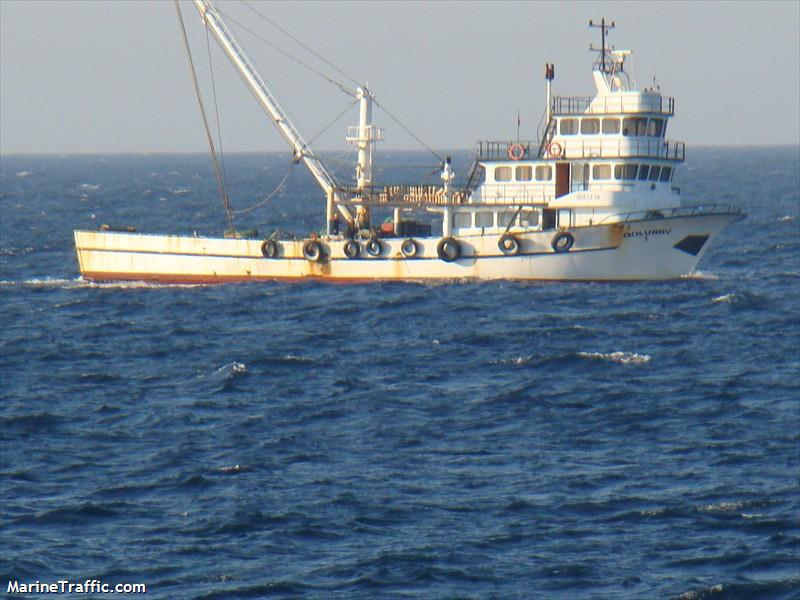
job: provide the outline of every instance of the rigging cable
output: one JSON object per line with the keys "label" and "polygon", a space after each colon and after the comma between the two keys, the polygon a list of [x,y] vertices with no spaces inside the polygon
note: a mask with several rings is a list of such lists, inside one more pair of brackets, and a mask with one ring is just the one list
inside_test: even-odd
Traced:
{"label": "rigging cable", "polygon": [[444,158],[426,144],[397,118],[375,99],[373,97],[373,102],[380,108],[393,120],[419,143],[436,157],[440,162],[444,162]]}
{"label": "rigging cable", "polygon": [[319,59],[332,68],[351,82],[357,87],[361,85],[360,83],[303,42],[259,11],[253,7],[245,0],[241,0],[241,3],[288,37],[317,58]]}
{"label": "rigging cable", "polygon": [[183,37],[184,44],[188,59],[198,101],[211,152],[213,165],[219,193],[222,199],[226,214],[229,226],[233,228],[233,212],[225,189],[222,175],[206,113],[202,99],[202,95],[193,62],[187,34],[178,0],[174,0],[175,5]]}
{"label": "rigging cable", "polygon": [[357,96],[356,92],[350,89],[342,83],[330,77],[313,67],[305,63],[293,55],[267,40],[232,17],[228,14],[223,12],[217,8],[217,11],[229,21],[250,34],[263,43],[269,46],[278,52],[320,77],[339,88],[343,92],[348,95],[353,97]]}
{"label": "rigging cable", "polygon": [[292,161],[288,170],[282,179],[273,191],[259,202],[246,208],[236,210],[234,214],[242,214],[247,213],[266,204],[270,200],[279,192],[283,189],[284,184],[292,172],[292,168],[296,163]]}
{"label": "rigging cable", "polygon": [[208,27],[205,28],[206,42],[213,96],[216,121],[217,133],[223,185],[223,189],[227,190],[227,174],[225,164],[222,140],[221,126],[214,74],[210,42],[210,36]]}

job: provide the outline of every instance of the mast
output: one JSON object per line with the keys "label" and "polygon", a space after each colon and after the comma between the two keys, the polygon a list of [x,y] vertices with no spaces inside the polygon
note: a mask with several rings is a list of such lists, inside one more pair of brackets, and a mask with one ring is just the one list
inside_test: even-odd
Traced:
{"label": "mast", "polygon": [[[332,205],[338,197],[335,181],[312,151],[300,132],[269,89],[216,9],[212,0],[192,0],[195,6],[207,26],[246,84],[292,149],[296,160],[302,160],[322,188],[328,199],[328,223],[332,220]],[[337,204],[339,210],[349,222],[353,219],[346,207]]]}

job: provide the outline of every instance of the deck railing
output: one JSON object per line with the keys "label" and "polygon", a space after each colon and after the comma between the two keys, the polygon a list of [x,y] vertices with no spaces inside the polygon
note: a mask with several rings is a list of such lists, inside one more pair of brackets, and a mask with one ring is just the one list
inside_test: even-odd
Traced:
{"label": "deck railing", "polygon": [[637,113],[654,113],[668,115],[674,115],[674,98],[653,94],[643,95],[613,95],[595,98],[589,97],[566,97],[556,96],[552,98],[552,111],[554,115],[614,114]]}
{"label": "deck railing", "polygon": [[558,142],[563,145],[563,157],[570,159],[579,158],[583,159],[642,158],[648,158],[685,161],[685,143],[679,141],[663,140],[659,138],[653,139],[622,138],[615,140],[604,140],[598,141],[582,139],[571,140],[563,138]]}

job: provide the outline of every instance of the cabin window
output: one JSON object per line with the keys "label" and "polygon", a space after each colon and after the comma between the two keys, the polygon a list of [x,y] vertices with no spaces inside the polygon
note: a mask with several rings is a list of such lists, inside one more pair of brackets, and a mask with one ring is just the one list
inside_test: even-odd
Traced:
{"label": "cabin window", "polygon": [[495,173],[495,181],[499,181],[503,182],[507,181],[511,181],[512,177],[512,172],[511,167],[507,166],[500,166],[495,168],[494,175]]}
{"label": "cabin window", "polygon": [[494,213],[487,211],[475,213],[475,227],[482,228],[493,227],[494,223]]}
{"label": "cabin window", "polygon": [[452,220],[452,224],[454,228],[468,228],[471,226],[472,216],[471,212],[457,212],[453,214]]}
{"label": "cabin window", "polygon": [[602,134],[619,134],[620,130],[620,118],[603,118],[602,123]]}
{"label": "cabin window", "polygon": [[637,169],[637,164],[617,164],[614,168],[614,177],[619,180],[632,180],[636,179]]}
{"label": "cabin window", "polygon": [[532,166],[517,166],[515,169],[515,179],[518,181],[532,181]]}
{"label": "cabin window", "polygon": [[552,178],[552,167],[549,165],[541,165],[536,167],[535,172],[535,177],[537,181],[550,181]]}
{"label": "cabin window", "polygon": [[538,225],[539,221],[539,215],[538,211],[532,210],[521,211],[520,215],[521,225],[524,227],[534,227]]}
{"label": "cabin window", "polygon": [[654,165],[650,167],[650,175],[649,179],[652,181],[658,181],[660,173],[660,167],[656,165]]}
{"label": "cabin window", "polygon": [[654,137],[661,137],[663,129],[663,119],[649,119],[647,127],[647,136]]}
{"label": "cabin window", "polygon": [[647,118],[624,118],[622,124],[622,132],[623,136],[641,136],[645,135],[647,122]]}
{"label": "cabin window", "polygon": [[599,164],[597,165],[593,165],[592,170],[592,176],[594,180],[606,180],[611,178],[611,166],[607,164]]}
{"label": "cabin window", "polygon": [[648,180],[649,170],[650,169],[649,165],[640,165],[639,168],[638,179],[641,180]]}
{"label": "cabin window", "polygon": [[516,211],[509,211],[507,212],[502,212],[498,213],[498,224],[497,222],[498,227],[507,227],[514,219],[515,214],[516,216]]}
{"label": "cabin window", "polygon": [[587,135],[598,134],[600,131],[600,120],[597,118],[583,118],[581,121],[581,134],[589,134]]}
{"label": "cabin window", "polygon": [[661,182],[667,182],[669,181],[671,176],[672,168],[668,166],[664,166],[661,170],[660,179]]}
{"label": "cabin window", "polygon": [[568,118],[566,119],[561,119],[560,124],[560,135],[574,135],[578,133],[578,119],[572,118]]}

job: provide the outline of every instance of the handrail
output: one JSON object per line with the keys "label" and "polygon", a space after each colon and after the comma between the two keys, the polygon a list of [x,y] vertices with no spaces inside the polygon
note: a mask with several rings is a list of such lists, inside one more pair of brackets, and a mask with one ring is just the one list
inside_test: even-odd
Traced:
{"label": "handrail", "polygon": [[657,138],[641,139],[633,137],[624,137],[616,140],[616,148],[613,139],[606,139],[598,141],[582,139],[577,141],[562,137],[559,142],[564,146],[563,155],[566,159],[582,158],[587,159],[640,158],[652,158],[679,161],[685,161],[685,143],[680,141],[662,140]]}
{"label": "handrail", "polygon": [[536,157],[532,149],[538,147],[538,143],[531,140],[505,141],[479,141],[477,146],[476,153],[477,160],[494,160],[501,159],[512,160],[509,154],[510,149],[512,145],[518,144],[522,147],[523,151],[522,155],[519,160],[530,160]]}
{"label": "handrail", "polygon": [[655,94],[634,95],[621,96],[613,95],[598,97],[572,97],[556,96],[552,98],[552,113],[559,116],[566,115],[601,114],[648,113],[654,113],[668,115],[674,115],[674,98]]}

